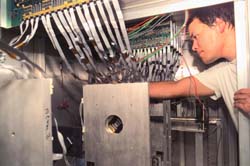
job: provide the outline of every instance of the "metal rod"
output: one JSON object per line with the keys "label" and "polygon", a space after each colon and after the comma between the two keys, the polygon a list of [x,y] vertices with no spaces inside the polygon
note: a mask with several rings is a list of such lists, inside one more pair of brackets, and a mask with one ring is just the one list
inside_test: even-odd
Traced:
{"label": "metal rod", "polygon": [[171,121],[196,121],[198,119],[192,118],[171,118]]}

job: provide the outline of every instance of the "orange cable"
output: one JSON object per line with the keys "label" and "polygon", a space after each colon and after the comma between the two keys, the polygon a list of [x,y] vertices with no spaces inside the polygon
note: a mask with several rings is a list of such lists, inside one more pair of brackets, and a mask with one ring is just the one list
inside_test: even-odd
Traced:
{"label": "orange cable", "polygon": [[140,26],[144,24],[148,21],[152,19],[153,18],[155,17],[153,16],[150,17],[139,23],[131,27],[129,27],[127,31],[130,32],[136,29]]}

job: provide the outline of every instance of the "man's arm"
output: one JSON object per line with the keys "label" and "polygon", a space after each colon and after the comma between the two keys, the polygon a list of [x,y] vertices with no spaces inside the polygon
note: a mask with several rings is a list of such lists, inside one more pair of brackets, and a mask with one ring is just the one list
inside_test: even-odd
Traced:
{"label": "man's arm", "polygon": [[200,96],[209,96],[214,94],[214,91],[210,89],[201,83],[194,77],[187,77],[178,81],[155,82],[151,82],[149,85],[149,96],[152,98],[172,98],[176,97],[193,96],[195,95]]}

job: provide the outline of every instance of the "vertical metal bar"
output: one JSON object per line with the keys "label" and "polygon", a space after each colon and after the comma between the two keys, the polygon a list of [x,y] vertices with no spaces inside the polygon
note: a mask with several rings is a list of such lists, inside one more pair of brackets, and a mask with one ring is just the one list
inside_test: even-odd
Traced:
{"label": "vertical metal bar", "polygon": [[180,162],[179,166],[185,166],[185,151],[184,136],[184,132],[181,132],[180,130],[179,135],[179,139],[180,143],[179,141],[180,155]]}
{"label": "vertical metal bar", "polygon": [[[228,145],[232,145],[228,147],[229,154],[228,152],[229,163],[228,166],[238,166],[238,164],[239,156],[237,143],[238,139],[237,138],[238,134],[234,129],[233,131],[234,125],[232,123],[228,123],[227,127]],[[249,156],[249,152],[247,155],[248,156]],[[244,165],[245,164],[241,165],[244,166]],[[247,154],[243,154],[245,155]]]}
{"label": "vertical metal bar", "polygon": [[[245,87],[249,87],[249,70],[250,72],[249,63],[249,32],[248,34],[249,29],[248,25],[249,17],[248,19],[247,9],[249,6],[249,2],[245,0],[236,0],[235,2],[234,0],[235,20],[236,41],[237,55],[237,77],[238,89]],[[250,161],[250,122],[248,118],[239,111],[239,158],[240,166],[242,166],[249,165]]]}
{"label": "vertical metal bar", "polygon": [[[3,8],[2,10],[2,5],[3,1],[0,1],[0,15],[2,16]],[[0,18],[0,28],[2,24],[2,18],[1,16]],[[1,32],[1,27],[0,30]],[[0,35],[0,37],[1,37],[1,36]]]}
{"label": "vertical metal bar", "polygon": [[218,147],[217,152],[217,166],[221,166],[225,165],[222,163],[224,163],[223,161],[224,159],[223,156],[224,158],[223,153],[223,143],[224,145],[223,141],[224,143],[223,139],[224,141],[223,136],[222,125],[220,121],[218,121],[216,125],[217,127],[216,131],[217,137],[217,146],[218,144],[217,149]]}
{"label": "vertical metal bar", "polygon": [[203,133],[195,133],[195,165],[197,166],[201,166],[205,165],[203,163]]}
{"label": "vertical metal bar", "polygon": [[172,148],[171,145],[172,141],[171,132],[171,119],[170,121],[171,115],[171,109],[170,100],[167,100],[163,102],[164,108],[163,110],[164,114],[164,123],[163,121],[164,129],[164,133],[165,137],[164,144],[164,164],[162,165],[166,166],[170,166],[172,165],[171,152],[172,154],[171,149]]}
{"label": "vertical metal bar", "polygon": [[[185,166],[185,151],[184,147],[185,149],[184,140],[184,132],[181,132],[180,130],[179,135],[179,151],[180,149],[179,157],[180,155],[179,160],[179,166]],[[190,110],[186,110],[189,108],[183,106],[183,103],[181,103],[177,105],[177,117],[182,117],[183,112],[186,112]]]}

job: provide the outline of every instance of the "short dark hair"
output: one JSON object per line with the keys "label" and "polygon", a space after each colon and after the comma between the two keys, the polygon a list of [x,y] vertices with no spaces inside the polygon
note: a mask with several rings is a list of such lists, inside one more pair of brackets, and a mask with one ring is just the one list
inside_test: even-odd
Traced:
{"label": "short dark hair", "polygon": [[206,7],[194,9],[189,11],[189,17],[186,26],[187,29],[189,26],[195,18],[199,19],[201,22],[210,26],[214,23],[216,18],[219,18],[228,23],[229,23],[229,25],[234,27],[234,4],[232,3],[223,3],[225,4],[221,4],[213,6]]}

